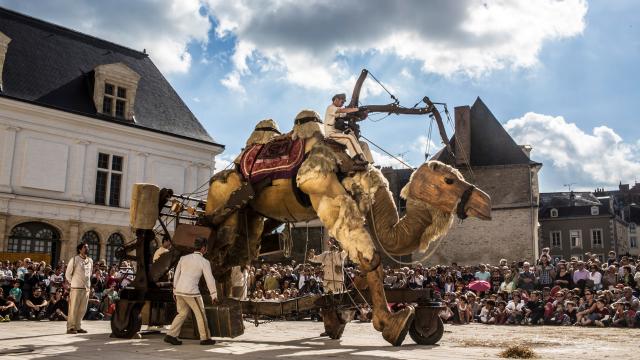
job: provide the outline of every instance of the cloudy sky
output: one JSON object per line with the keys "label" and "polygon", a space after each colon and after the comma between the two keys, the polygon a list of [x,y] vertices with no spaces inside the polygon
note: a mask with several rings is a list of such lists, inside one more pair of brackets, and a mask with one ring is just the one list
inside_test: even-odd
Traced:
{"label": "cloudy sky", "polygon": [[[222,161],[234,158],[254,124],[262,118],[276,118],[282,130],[290,130],[295,113],[306,107],[323,112],[335,92],[350,92],[361,68],[367,68],[408,107],[426,95],[451,107],[471,104],[479,95],[518,143],[533,145],[532,158],[544,164],[540,179],[542,191],[563,191],[570,182],[577,189],[611,188],[640,179],[640,118],[634,106],[640,105],[640,19],[640,3],[632,0],[583,1],[579,0],[388,1],[270,0],[259,1],[191,0],[113,0],[100,2],[88,0],[0,0],[2,6],[140,50],[145,49],[217,142],[227,145]],[[427,140],[428,118],[394,116],[362,123],[364,135],[416,167],[424,159],[425,152],[435,153],[440,142],[434,132],[430,148]],[[389,103],[389,95],[372,82],[367,82],[362,104]],[[378,162],[395,166],[391,159],[376,152]]]}

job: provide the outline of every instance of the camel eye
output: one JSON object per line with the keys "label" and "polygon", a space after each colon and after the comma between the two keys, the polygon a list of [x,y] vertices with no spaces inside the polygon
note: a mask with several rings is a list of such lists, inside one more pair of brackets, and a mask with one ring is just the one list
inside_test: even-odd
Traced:
{"label": "camel eye", "polygon": [[451,178],[445,178],[446,185],[447,184],[449,184],[450,185],[454,183],[454,180]]}

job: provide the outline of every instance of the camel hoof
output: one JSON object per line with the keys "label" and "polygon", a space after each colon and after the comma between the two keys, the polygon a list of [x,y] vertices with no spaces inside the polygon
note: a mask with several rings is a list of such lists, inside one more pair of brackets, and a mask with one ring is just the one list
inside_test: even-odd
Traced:
{"label": "camel hoof", "polygon": [[391,315],[385,323],[382,333],[384,339],[394,346],[400,346],[404,340],[409,330],[410,325],[414,318],[415,314],[415,309],[411,306],[407,306],[407,307]]}

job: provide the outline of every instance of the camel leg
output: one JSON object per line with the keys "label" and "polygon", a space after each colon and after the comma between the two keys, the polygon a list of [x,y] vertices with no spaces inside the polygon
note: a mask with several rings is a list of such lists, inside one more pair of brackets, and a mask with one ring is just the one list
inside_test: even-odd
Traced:
{"label": "camel leg", "polygon": [[404,339],[415,313],[414,309],[410,306],[396,313],[391,313],[388,308],[383,286],[382,268],[380,264],[379,256],[370,235],[364,226],[364,218],[358,209],[356,202],[348,195],[335,174],[336,173],[318,173],[313,176],[303,176],[304,183],[299,180],[298,187],[310,196],[312,204],[324,226],[328,229],[329,234],[338,240],[343,248],[348,252],[351,259],[360,263],[362,268],[367,272],[367,280],[372,299],[373,317],[373,325],[376,330],[381,331],[384,339],[395,346],[399,346]]}

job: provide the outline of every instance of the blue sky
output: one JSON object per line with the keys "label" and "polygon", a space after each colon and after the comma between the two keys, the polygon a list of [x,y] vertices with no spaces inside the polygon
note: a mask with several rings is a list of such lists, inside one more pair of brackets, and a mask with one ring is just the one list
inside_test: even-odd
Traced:
{"label": "blue sky", "polygon": [[[579,189],[611,188],[622,182],[640,181],[640,129],[636,107],[640,102],[640,71],[636,70],[640,60],[640,3],[636,1],[488,1],[369,1],[366,8],[356,1],[339,2],[313,1],[292,3],[206,0],[138,1],[133,7],[128,1],[112,1],[106,5],[91,1],[0,1],[3,6],[138,49],[144,48],[216,141],[228,146],[221,160],[234,159],[255,123],[264,118],[274,118],[283,130],[290,130],[295,113],[306,107],[322,113],[335,92],[351,93],[353,82],[362,68],[367,68],[391,89],[404,105],[410,106],[425,95],[448,106],[471,105],[479,95],[518,142],[533,145],[532,158],[545,164],[540,175],[541,191],[562,191],[569,182]],[[423,162],[428,118],[392,116],[378,122],[366,121],[362,125],[364,135],[415,166]],[[389,96],[369,81],[364,104],[389,103]],[[431,153],[435,153],[439,139],[434,131]],[[381,163],[392,165],[390,158],[376,156]]]}

